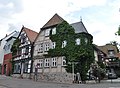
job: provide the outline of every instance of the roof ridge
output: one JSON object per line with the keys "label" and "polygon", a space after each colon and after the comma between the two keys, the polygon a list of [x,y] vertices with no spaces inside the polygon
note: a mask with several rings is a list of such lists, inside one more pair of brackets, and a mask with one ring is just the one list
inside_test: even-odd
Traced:
{"label": "roof ridge", "polygon": [[37,34],[37,32],[33,30],[26,27],[24,27],[24,28],[33,32],[36,32]]}
{"label": "roof ridge", "polygon": [[2,40],[16,32],[19,32],[15,30],[15,31],[12,32],[6,36],[1,39],[0,40]]}
{"label": "roof ridge", "polygon": [[56,12],[56,14],[52,16],[53,17],[48,20],[48,22],[41,28],[44,28],[55,25],[59,23],[64,20],[62,17],[60,17]]}

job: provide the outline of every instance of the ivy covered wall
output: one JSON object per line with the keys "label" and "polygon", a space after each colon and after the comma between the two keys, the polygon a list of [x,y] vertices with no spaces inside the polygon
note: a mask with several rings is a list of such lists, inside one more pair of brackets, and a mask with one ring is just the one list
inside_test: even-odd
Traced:
{"label": "ivy covered wall", "polygon": [[[79,33],[75,33],[75,31],[73,27],[69,25],[66,21],[63,21],[61,24],[57,25],[56,30],[56,34],[52,35],[52,29],[50,32],[50,37],[51,41],[56,43],[56,45],[54,49],[51,49],[48,51],[48,55],[44,55],[47,57],[52,57],[65,56],[66,58],[66,71],[72,73],[72,64],[69,64],[74,62],[75,63],[74,65],[75,69],[75,73],[79,72],[81,75],[82,80],[84,81],[86,77],[86,74],[90,66],[90,65],[94,60],[94,53],[92,41],[93,38],[92,35],[89,34],[84,32]],[[66,42],[66,46],[64,47],[62,47],[62,44],[65,40]],[[79,39],[80,43],[78,44],[76,44],[76,40]]]}

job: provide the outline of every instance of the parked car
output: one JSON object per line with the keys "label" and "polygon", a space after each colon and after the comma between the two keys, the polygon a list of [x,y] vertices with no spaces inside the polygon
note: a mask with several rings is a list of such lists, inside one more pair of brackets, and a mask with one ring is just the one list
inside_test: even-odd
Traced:
{"label": "parked car", "polygon": [[114,73],[108,73],[108,79],[117,79],[118,78],[116,74]]}

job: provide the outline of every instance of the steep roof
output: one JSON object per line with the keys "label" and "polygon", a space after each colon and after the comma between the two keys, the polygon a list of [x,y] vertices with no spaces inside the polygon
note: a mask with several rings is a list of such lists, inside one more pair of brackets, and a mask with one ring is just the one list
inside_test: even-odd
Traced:
{"label": "steep roof", "polygon": [[38,34],[38,33],[28,28],[24,27],[23,28],[23,29],[27,35],[30,41],[33,43]]}
{"label": "steep roof", "polygon": [[105,53],[108,54],[108,50],[114,50],[116,55],[118,53],[118,49],[115,45],[109,44],[107,44],[103,46],[96,46]]}
{"label": "steep roof", "polygon": [[75,30],[75,33],[79,33],[83,32],[88,33],[88,32],[84,25],[82,21],[81,21],[79,22],[78,22],[70,24]]}
{"label": "steep roof", "polygon": [[57,14],[55,14],[43,27],[41,28],[44,28],[56,25],[62,22],[63,21],[65,20],[62,18]]}

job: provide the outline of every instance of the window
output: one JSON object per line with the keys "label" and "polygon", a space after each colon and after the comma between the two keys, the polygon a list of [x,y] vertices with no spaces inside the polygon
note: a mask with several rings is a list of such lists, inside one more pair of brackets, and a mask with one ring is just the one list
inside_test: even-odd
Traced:
{"label": "window", "polygon": [[21,55],[22,50],[20,49],[18,49],[18,55]]}
{"label": "window", "polygon": [[49,67],[49,59],[45,59],[45,67]]}
{"label": "window", "polygon": [[21,43],[24,44],[26,40],[26,38],[24,34],[22,34],[21,37]]}
{"label": "window", "polygon": [[80,39],[78,37],[76,40],[76,45],[80,45]]}
{"label": "window", "polygon": [[40,44],[38,48],[38,53],[39,53],[43,52],[43,43],[40,43]]}
{"label": "window", "polygon": [[10,44],[4,46],[4,50],[6,51],[10,50]]}
{"label": "window", "polygon": [[27,55],[29,52],[29,47],[30,46],[26,47],[25,54]]}
{"label": "window", "polygon": [[22,48],[22,54],[24,54],[26,49],[27,48]]}
{"label": "window", "polygon": [[115,53],[113,49],[109,50],[108,51],[108,55],[110,56],[114,56]]}
{"label": "window", "polygon": [[52,66],[55,67],[57,66],[57,59],[56,58],[52,58]]}
{"label": "window", "polygon": [[39,59],[39,64],[36,65],[39,67],[43,67],[43,59],[41,59],[40,61]]}
{"label": "window", "polygon": [[8,46],[8,51],[10,48],[10,43]]}
{"label": "window", "polygon": [[55,26],[52,30],[52,35],[56,34],[56,29]]}
{"label": "window", "polygon": [[45,32],[45,36],[49,36],[50,32],[50,29],[46,29]]}
{"label": "window", "polygon": [[45,51],[48,51],[49,49],[49,43],[45,43]]}
{"label": "window", "polygon": [[5,51],[7,51],[7,45],[5,45],[4,48]]}
{"label": "window", "polygon": [[27,73],[28,69],[28,62],[26,63],[24,63],[24,67],[23,72],[26,73]]}
{"label": "window", "polygon": [[20,73],[21,68],[20,63],[16,63],[14,66],[14,73]]}
{"label": "window", "polygon": [[66,60],[65,59],[67,58],[63,57],[62,58],[62,66],[66,66]]}
{"label": "window", "polygon": [[67,41],[65,39],[62,43],[62,48],[63,48],[67,45]]}
{"label": "window", "polygon": [[88,41],[88,40],[89,39],[85,38],[85,42],[87,45]]}
{"label": "window", "polygon": [[54,49],[56,45],[56,42],[52,42],[52,49]]}

